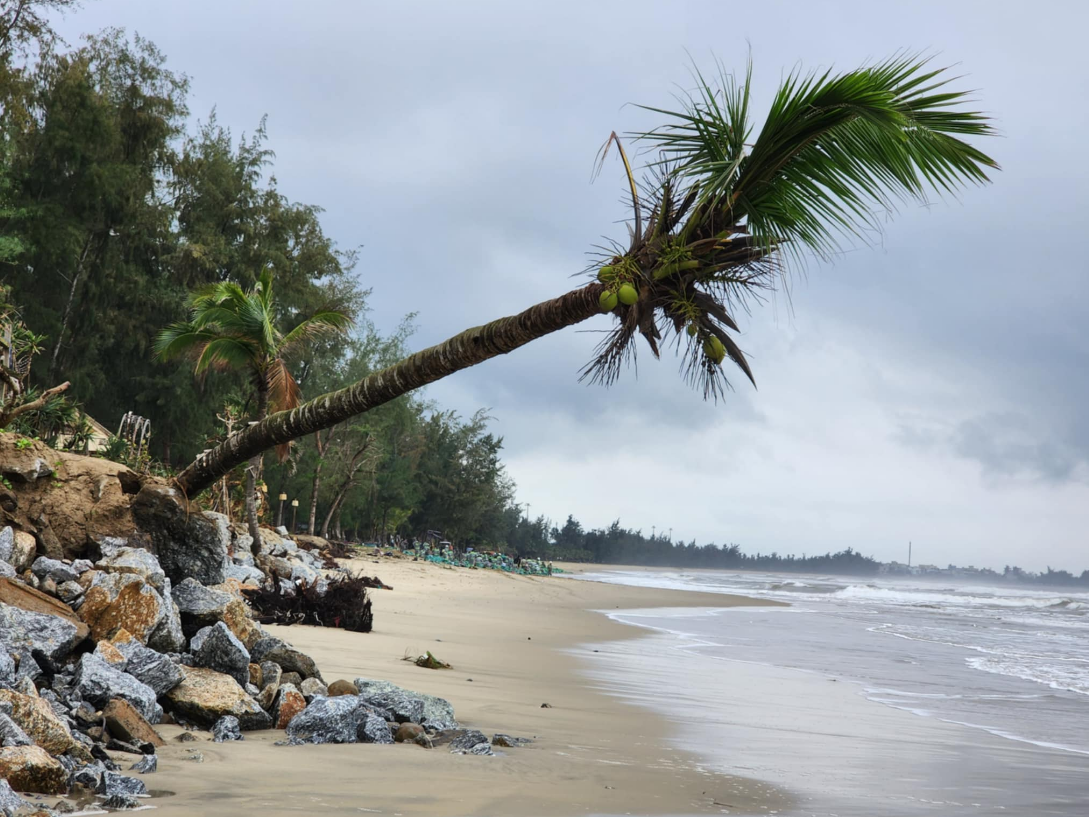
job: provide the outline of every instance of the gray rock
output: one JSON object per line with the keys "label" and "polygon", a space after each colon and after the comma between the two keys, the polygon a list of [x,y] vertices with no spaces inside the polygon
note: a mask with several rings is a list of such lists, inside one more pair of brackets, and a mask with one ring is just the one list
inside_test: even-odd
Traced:
{"label": "gray rock", "polygon": [[340,696],[333,698],[316,698],[305,710],[294,717],[286,728],[288,742],[294,744],[353,743],[360,742],[360,731],[368,735],[373,732],[376,739],[380,736],[377,726],[369,717],[381,720],[380,716],[360,698],[351,696]]}
{"label": "gray rock", "polygon": [[264,582],[265,578],[264,573],[255,567],[231,563],[226,569],[226,577],[252,586],[259,586]]}
{"label": "gray rock", "polygon": [[107,558],[117,554],[121,549],[129,546],[127,539],[122,537],[104,536],[95,539],[101,558]]}
{"label": "gray rock", "polygon": [[199,646],[195,646],[196,636],[191,644],[193,651],[195,665],[208,668],[232,676],[243,688],[248,682],[251,657],[245,647],[224,622],[221,621],[197,634],[201,637]]}
{"label": "gray rock", "polygon": [[162,592],[164,615],[158,626],[153,630],[148,639],[148,646],[157,651],[174,653],[184,650],[186,645],[186,640],[182,625],[179,608],[173,599],[171,582],[170,578],[164,578]]}
{"label": "gray rock", "polygon": [[262,690],[270,686],[278,687],[280,685],[283,671],[279,664],[272,661],[257,661],[251,653],[251,659],[260,664],[262,677]]}
{"label": "gray rock", "polygon": [[202,584],[219,584],[224,581],[231,536],[226,521],[221,515],[197,512],[175,488],[149,483],[144,485],[130,505],[137,527],[149,538],[166,576],[179,583],[188,577]]}
{"label": "gray rock", "polygon": [[251,660],[257,663],[272,661],[280,665],[284,672],[296,672],[303,678],[316,678],[321,680],[321,675],[313,659],[301,652],[291,647],[281,640],[273,637],[266,637],[258,640],[251,651]]}
{"label": "gray rock", "polygon": [[455,718],[453,706],[445,699],[406,689],[386,681],[358,678],[354,681],[363,699],[369,700],[377,695],[394,694],[419,700],[423,706],[422,720],[418,722],[427,729],[437,731],[458,728],[458,723]]}
{"label": "gray rock", "polygon": [[0,644],[0,688],[8,688],[16,682],[16,667],[15,662],[5,647]]}
{"label": "gray rock", "polygon": [[484,734],[476,730],[464,730],[450,742],[450,751],[455,754],[493,755],[490,742]]}
{"label": "gray rock", "polygon": [[81,575],[89,570],[94,569],[94,565],[89,559],[78,559],[73,562],[71,566],[74,571]]}
{"label": "gray rock", "polygon": [[232,599],[231,594],[201,585],[198,581],[192,578],[186,578],[173,586],[172,597],[179,611],[183,627],[188,633],[203,627],[212,625],[223,618],[225,609]]}
{"label": "gray rock", "polygon": [[164,588],[165,573],[157,557],[144,548],[122,547],[114,553],[99,560],[93,567],[108,573],[122,573],[138,575],[158,591],[162,592]]}
{"label": "gray rock", "polygon": [[392,719],[398,723],[411,723],[423,725],[424,717],[424,705],[421,699],[412,695],[401,692],[390,692],[364,696],[365,700],[371,705],[387,711],[392,715]]}
{"label": "gray rock", "polygon": [[244,737],[241,732],[239,718],[229,715],[221,718],[214,724],[212,730],[214,742],[219,743],[233,741],[243,741]]}
{"label": "gray rock", "polygon": [[147,788],[143,781],[138,778],[130,777],[111,771],[104,771],[96,789],[96,793],[111,796],[118,794],[126,795],[135,797],[148,794]]}
{"label": "gray rock", "polygon": [[24,800],[15,793],[6,779],[0,778],[0,815],[4,815],[4,817],[11,817],[24,808],[28,810],[33,808],[30,803]]}
{"label": "gray rock", "polygon": [[0,578],[7,578],[12,579],[17,577],[17,573],[13,566],[11,566],[6,560],[0,560]]}
{"label": "gray rock", "polygon": [[131,766],[129,770],[134,771],[140,774],[148,774],[157,772],[157,754],[148,754]]}
{"label": "gray rock", "polygon": [[75,689],[83,699],[101,708],[105,706],[111,698],[120,698],[128,702],[151,724],[159,723],[162,716],[162,709],[156,702],[157,695],[154,690],[134,677],[111,666],[98,656],[89,652],[81,657],[75,676]]}
{"label": "gray rock", "polygon": [[299,690],[308,702],[314,697],[323,696],[327,696],[328,690],[325,684],[316,678],[307,678],[300,683]]}
{"label": "gray rock", "polygon": [[498,733],[492,736],[491,745],[504,748],[518,748],[528,744],[532,741],[528,738],[514,737],[506,734]]}
{"label": "gray rock", "polygon": [[78,582],[72,581],[68,581],[60,584],[57,589],[57,595],[59,599],[69,604],[84,594],[84,589]]}
{"label": "gray rock", "polygon": [[98,805],[108,810],[134,810],[142,808],[144,804],[140,800],[133,796],[121,793],[117,793],[108,797]]}
{"label": "gray rock", "polygon": [[84,786],[93,791],[98,787],[103,773],[107,771],[106,765],[99,761],[94,762],[80,767],[71,772],[68,779],[68,786],[70,788],[78,784]]}
{"label": "gray rock", "polygon": [[83,639],[87,628],[78,626],[70,620],[54,615],[33,612],[0,602],[0,648],[12,652],[40,650],[54,662],[61,662]]}
{"label": "gray rock", "polygon": [[4,526],[0,531],[0,561],[7,563],[11,562],[13,551],[14,553],[14,530],[9,526]]}
{"label": "gray rock", "polygon": [[42,556],[34,561],[31,567],[31,572],[41,580],[48,577],[59,583],[78,580],[80,574],[61,561]]}
{"label": "gray rock", "polygon": [[12,720],[9,713],[0,713],[0,747],[9,747],[28,746],[33,744],[33,740],[23,731],[21,727]]}
{"label": "gray rock", "polygon": [[184,669],[165,655],[142,645],[138,641],[133,640],[115,645],[127,660],[124,671],[152,689],[157,697],[167,693],[185,679]]}
{"label": "gray rock", "polygon": [[369,710],[365,715],[358,727],[357,732],[358,741],[362,743],[389,744],[394,743],[394,737],[388,722],[383,715]]}

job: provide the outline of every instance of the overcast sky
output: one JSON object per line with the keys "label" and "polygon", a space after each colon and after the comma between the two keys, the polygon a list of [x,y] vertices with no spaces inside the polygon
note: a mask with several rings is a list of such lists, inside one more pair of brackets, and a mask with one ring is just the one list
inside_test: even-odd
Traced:
{"label": "overcast sky", "polygon": [[122,26],[153,40],[192,82],[191,107],[195,120],[215,109],[239,137],[266,116],[280,189],[291,199],[325,207],[324,226],[344,249],[362,245],[360,272],[379,326],[393,328],[408,310],[419,313],[418,348],[564,291],[602,236],[624,237],[623,176],[615,162],[590,186],[593,155],[609,133],[656,124],[625,103],[667,104],[677,87],[687,87],[689,58],[709,70],[715,57],[741,71],[750,46],[755,67],[758,119],[775,84],[793,66],[846,68],[905,49],[932,51],[963,75],[1003,134],[984,146],[1004,167],[992,184],[929,207],[904,207],[877,248],[858,248],[795,279],[790,299],[780,296],[742,323],[741,346],[750,353],[759,389],[741,381],[723,403],[705,403],[680,381],[677,361],[640,355],[640,367],[610,391],[576,382],[596,336],[571,329],[430,387],[429,397],[464,412],[490,407],[523,503],[559,522],[571,512],[588,527],[622,523],[698,541],[738,542],[747,550],[811,553],[851,546],[882,559],[904,559],[909,538],[918,562],[1089,568],[1089,284],[1085,245],[1089,206],[1089,165],[1082,160],[1089,116],[1088,4],[1069,2],[636,2],[280,2],[97,0],[60,23],[69,41],[106,26]]}

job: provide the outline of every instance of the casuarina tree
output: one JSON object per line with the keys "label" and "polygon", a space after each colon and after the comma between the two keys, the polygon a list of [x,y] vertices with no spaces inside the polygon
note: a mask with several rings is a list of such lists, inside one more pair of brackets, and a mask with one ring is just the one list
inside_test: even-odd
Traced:
{"label": "casuarina tree", "polygon": [[[277,327],[277,311],[271,270],[265,269],[248,292],[230,281],[213,284],[195,294],[191,299],[189,320],[169,327],[160,333],[153,348],[163,361],[184,355],[195,358],[195,373],[202,376],[210,369],[231,369],[244,372],[250,379],[257,423],[266,420],[270,409],[279,413],[297,409],[300,401],[299,388],[289,368],[289,361],[309,343],[322,335],[345,332],[351,326],[351,317],[337,309],[320,310],[284,334]],[[260,542],[255,493],[263,448],[253,452],[246,473],[245,506],[254,555],[259,552]],[[290,440],[285,439],[278,442],[282,457]]]}
{"label": "casuarina tree", "polygon": [[968,95],[950,88],[947,73],[914,56],[902,55],[845,73],[790,74],[773,97],[763,125],[755,131],[750,108],[751,71],[739,79],[722,72],[715,82],[697,75],[697,88],[672,110],[650,108],[666,120],[660,128],[636,136],[653,148],[645,179],[638,185],[624,155],[634,210],[628,242],[618,243],[587,272],[596,279],[559,297],[464,332],[410,356],[347,387],[274,414],[237,433],[187,466],[177,481],[191,497],[241,463],[267,449],[333,425],[449,375],[606,312],[614,316],[613,326],[582,373],[589,380],[608,384],[617,378],[642,337],[656,357],[670,340],[682,357],[685,377],[707,397],[717,397],[727,384],[722,365],[727,357],[751,380],[754,374],[732,335],[738,332],[737,310],[776,284],[788,264],[808,256],[827,258],[844,238],[866,241],[901,200],[920,200],[989,181],[987,173],[998,165],[966,139],[992,134],[986,115],[969,109]]}

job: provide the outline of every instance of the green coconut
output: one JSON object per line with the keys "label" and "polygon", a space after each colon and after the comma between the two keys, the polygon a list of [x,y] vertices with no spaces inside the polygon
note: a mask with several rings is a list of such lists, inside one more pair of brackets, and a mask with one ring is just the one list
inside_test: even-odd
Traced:
{"label": "green coconut", "polygon": [[695,337],[698,332],[698,325],[694,322],[690,322],[687,327],[687,334],[691,337]]}
{"label": "green coconut", "polygon": [[725,357],[726,351],[724,345],[717,336],[712,335],[703,343],[703,349],[708,358],[717,363],[721,363]]}
{"label": "green coconut", "polygon": [[616,308],[618,301],[617,293],[607,290],[599,296],[599,306],[603,312],[609,312]]}
{"label": "green coconut", "polygon": [[618,293],[619,301],[624,304],[629,306],[637,302],[638,298],[638,292],[632,284],[628,283],[624,283],[619,288]]}
{"label": "green coconut", "polygon": [[597,277],[600,283],[606,283],[611,279],[613,272],[613,266],[604,266],[599,269]]}

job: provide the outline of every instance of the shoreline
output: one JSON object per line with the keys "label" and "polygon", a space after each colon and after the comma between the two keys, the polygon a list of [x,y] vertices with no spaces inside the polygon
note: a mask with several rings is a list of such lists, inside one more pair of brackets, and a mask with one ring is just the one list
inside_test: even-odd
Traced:
{"label": "shoreline", "polygon": [[[214,744],[206,733],[197,733],[197,742],[178,743],[179,727],[162,727],[168,745],[160,751],[160,771],[147,782],[152,789],[173,794],[148,801],[165,814],[231,815],[257,808],[267,815],[321,812],[500,817],[594,814],[679,814],[764,812],[788,808],[792,797],[764,782],[707,771],[694,753],[678,748],[671,720],[611,694],[589,680],[595,645],[646,637],[645,629],[613,620],[598,610],[679,607],[769,606],[766,602],[746,597],[523,576],[392,559],[356,559],[349,564],[394,586],[392,591],[373,591],[376,630],[368,635],[315,627],[268,627],[316,659],[327,683],[340,678],[378,678],[449,699],[464,727],[533,738],[532,744],[492,757],[460,756],[413,746],[334,745],[278,748],[279,731],[247,733],[245,743]],[[401,659],[428,651],[454,666],[451,670],[426,670]],[[187,759],[196,751],[204,757],[200,765]]]}

